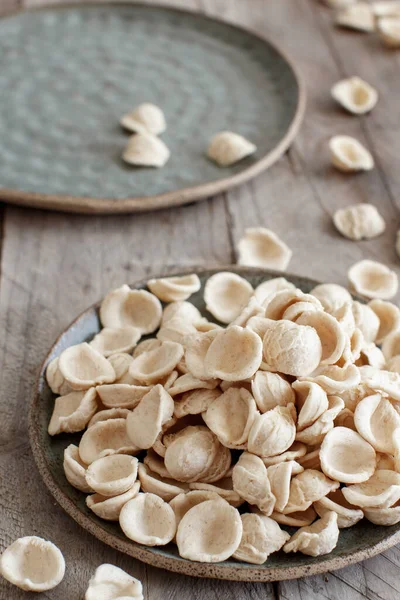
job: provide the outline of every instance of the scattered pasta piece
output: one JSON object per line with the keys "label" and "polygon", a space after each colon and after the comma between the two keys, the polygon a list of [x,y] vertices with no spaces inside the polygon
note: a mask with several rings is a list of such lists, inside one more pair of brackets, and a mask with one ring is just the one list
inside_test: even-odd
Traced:
{"label": "scattered pasta piece", "polygon": [[332,164],[340,171],[346,172],[369,171],[374,167],[374,161],[372,156],[368,150],[357,140],[349,136],[341,135],[331,137],[329,144]]}
{"label": "scattered pasta piece", "polygon": [[90,580],[85,596],[85,600],[110,600],[120,598],[126,598],[126,600],[143,600],[143,591],[141,582],[116,566],[109,564],[102,564],[96,570],[94,575]]}
{"label": "scattered pasta piece", "polygon": [[124,115],[120,120],[121,126],[130,131],[136,133],[148,133],[156,136],[162,133],[166,130],[166,124],[165,117],[161,109],[156,105],[149,103],[144,103],[139,105],[136,109]]}
{"label": "scattered pasta piece", "polygon": [[26,536],[18,539],[5,549],[0,558],[0,573],[6,580],[23,590],[35,592],[44,592],[53,589],[62,581],[65,571],[65,563],[64,558],[60,550],[51,542],[35,536]]}
{"label": "scattered pasta piece", "polygon": [[378,21],[377,27],[380,37],[382,41],[387,47],[394,48],[400,48],[400,13],[396,16],[391,16],[379,18]]}
{"label": "scattered pasta piece", "polygon": [[385,300],[390,299],[396,295],[398,288],[398,278],[396,273],[383,264],[376,261],[366,259],[358,262],[351,267],[348,272],[348,277],[350,284],[356,292],[369,298],[376,298]]}
{"label": "scattered pasta piece", "polygon": [[371,239],[380,235],[385,231],[385,222],[374,205],[366,204],[359,204],[342,209],[335,212],[333,219],[336,228],[343,236],[356,241],[364,239]]}
{"label": "scattered pasta piece", "polygon": [[256,152],[257,149],[255,145],[242,136],[232,132],[226,131],[222,131],[213,136],[210,142],[207,150],[207,154],[209,158],[216,162],[219,166],[224,167],[230,166],[240,161],[246,157]]}
{"label": "scattered pasta piece", "polygon": [[245,235],[239,242],[238,246],[239,258],[238,263],[244,265],[285,271],[292,257],[292,252],[286,244],[272,231],[265,228],[260,227],[246,229]]}
{"label": "scattered pasta piece", "polygon": [[364,114],[371,111],[378,101],[378,94],[375,88],[360,78],[358,77],[349,77],[351,78],[341,80],[332,87],[331,92],[334,99],[343,107],[348,111],[354,114]]}
{"label": "scattered pasta piece", "polygon": [[370,4],[363,2],[357,2],[355,3],[344,7],[339,10],[335,17],[335,23],[340,26],[364,32],[372,32],[375,28],[375,24],[374,15]]}
{"label": "scattered pasta piece", "polygon": [[133,135],[129,140],[127,145],[123,153],[122,157],[125,162],[133,166],[162,167],[166,164],[170,156],[170,151],[164,142],[155,136],[146,132],[142,132]]}

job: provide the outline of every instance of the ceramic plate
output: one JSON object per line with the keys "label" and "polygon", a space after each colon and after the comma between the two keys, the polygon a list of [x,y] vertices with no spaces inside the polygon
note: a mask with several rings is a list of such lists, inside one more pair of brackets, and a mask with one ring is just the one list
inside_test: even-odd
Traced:
{"label": "ceramic plate", "polygon": [[[251,178],[275,162],[288,147],[298,130],[304,111],[304,90],[292,65],[273,45],[249,31],[197,14],[164,7],[137,5],[81,5],[18,12],[0,20],[0,199],[19,204],[77,212],[129,212],[149,210],[188,203],[220,192]],[[145,101],[159,104],[166,114],[168,129],[162,137],[171,150],[171,158],[163,169],[137,168],[126,165],[120,158],[129,136],[119,126],[119,118],[138,104]],[[212,135],[226,129],[242,134],[258,146],[257,153],[230,168],[220,168],[206,158],[204,152]]]}
{"label": "ceramic plate", "polygon": [[[210,577],[229,580],[252,581],[269,581],[296,578],[339,568],[370,557],[400,542],[400,525],[388,527],[376,526],[364,519],[355,526],[341,531],[337,547],[328,555],[314,558],[301,554],[286,554],[281,551],[271,555],[263,565],[257,566],[232,560],[217,564],[207,564],[191,562],[180,557],[175,546],[171,544],[165,547],[153,548],[142,546],[131,541],[124,536],[118,524],[104,521],[98,518],[85,505],[85,495],[74,488],[66,481],[63,470],[63,451],[71,443],[79,444],[80,434],[50,437],[46,432],[54,404],[54,397],[45,380],[45,371],[47,363],[69,346],[89,340],[100,330],[97,304],[84,312],[64,331],[51,349],[41,369],[31,409],[30,422],[30,434],[32,450],[42,478],[57,501],[70,516],[92,534],[110,546],[152,565],[177,572],[200,577]],[[203,291],[204,284],[210,275],[221,270],[230,270],[243,276],[255,287],[263,281],[283,274],[244,267],[222,267],[218,269],[197,271],[202,283],[202,289],[189,299],[208,318],[212,318],[205,309]],[[288,279],[305,292],[309,292],[318,282],[309,279],[284,274]],[[131,286],[142,289],[147,284],[144,280]]]}

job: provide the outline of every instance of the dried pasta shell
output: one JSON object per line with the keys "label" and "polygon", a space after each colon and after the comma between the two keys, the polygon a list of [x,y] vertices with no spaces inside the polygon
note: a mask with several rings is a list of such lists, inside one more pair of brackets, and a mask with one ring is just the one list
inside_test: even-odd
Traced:
{"label": "dried pasta shell", "polygon": [[307,510],[304,511],[294,512],[290,514],[285,514],[277,512],[273,512],[269,517],[280,524],[292,527],[302,527],[310,525],[317,517],[317,513],[311,505]]}
{"label": "dried pasta shell", "polygon": [[400,328],[400,309],[393,303],[378,299],[371,300],[368,305],[375,313],[379,320],[379,329],[375,340],[377,344],[381,344],[388,335]]}
{"label": "dried pasta shell", "polygon": [[246,513],[241,516],[243,531],[241,541],[239,546],[233,555],[234,558],[253,564],[263,564],[271,553],[275,552],[281,549],[290,536],[287,532],[283,531],[275,521],[266,516],[262,515]]}
{"label": "dried pasta shell", "polygon": [[184,352],[183,347],[178,343],[167,341],[163,341],[160,346],[154,349],[143,353],[132,361],[129,372],[131,376],[135,379],[147,385],[152,384],[171,374],[183,356]]}
{"label": "dried pasta shell", "polygon": [[243,309],[248,303],[253,293],[253,288],[249,282],[235,273],[227,272],[220,272],[211,276],[206,282],[204,292],[204,298],[207,310],[219,321],[227,324],[237,318]]}
{"label": "dried pasta shell", "polygon": [[336,512],[332,511],[328,511],[324,516],[309,526],[300,528],[283,547],[284,552],[296,552],[300,551],[304,554],[312,556],[318,556],[328,554],[336,547],[339,535],[339,530],[337,522],[338,518]]}
{"label": "dried pasta shell", "polygon": [[312,373],[318,366],[320,362],[322,354],[322,347],[320,339],[315,329],[311,327],[299,325],[286,320],[284,321],[277,321],[274,326],[267,330],[264,337],[263,346],[264,361],[268,366],[270,370],[294,376],[306,376]]}
{"label": "dried pasta shell", "polygon": [[292,256],[292,252],[288,246],[280,239],[278,235],[271,230],[261,227],[246,229],[244,237],[239,241],[238,248],[239,255],[238,264],[263,268],[268,268],[285,271]]}
{"label": "dried pasta shell", "polygon": [[138,459],[127,455],[115,454],[95,460],[88,468],[86,472],[86,480],[90,488],[103,496],[112,497],[126,492],[132,487],[136,480],[138,468]]}
{"label": "dried pasta shell", "polygon": [[281,291],[287,289],[295,289],[295,285],[283,277],[277,277],[265,281],[258,285],[255,290],[255,295],[258,302],[263,303],[267,298],[271,296],[278,291]]}
{"label": "dried pasta shell", "polygon": [[222,394],[222,393],[218,388],[209,390],[205,389],[193,390],[184,394],[181,399],[174,401],[174,416],[179,419],[187,415],[191,414],[193,415],[200,414],[207,411],[208,409]]}
{"label": "dried pasta shell", "polygon": [[61,396],[56,399],[54,408],[51,419],[49,423],[48,430],[49,435],[56,435],[64,432],[69,433],[77,432],[83,430],[97,410],[97,396],[95,388],[92,388],[86,391],[72,392],[65,396]]}
{"label": "dried pasta shell", "polygon": [[339,482],[331,480],[319,471],[311,469],[307,469],[292,479],[290,487],[289,501],[283,511],[286,515],[295,512],[302,512],[306,510],[315,502],[319,500],[331,492],[339,488]]}
{"label": "dried pasta shell", "polygon": [[310,302],[306,302],[298,301],[293,304],[286,309],[282,316],[282,319],[286,319],[292,321],[297,322],[300,317],[305,313],[322,311],[322,308]]}
{"label": "dried pasta shell", "polygon": [[323,307],[327,312],[331,313],[345,305],[352,302],[352,298],[347,289],[337,284],[320,284],[312,289],[310,293],[320,301]]}
{"label": "dried pasta shell", "polygon": [[96,570],[94,575],[89,581],[89,585],[85,595],[85,600],[129,600],[143,600],[142,585],[140,581],[114,565],[108,564],[102,564]]}
{"label": "dried pasta shell", "polygon": [[343,209],[337,210],[334,214],[333,220],[336,228],[344,237],[357,241],[364,239],[371,239],[380,235],[384,232],[386,227],[385,222],[375,206],[366,203],[349,206]]}
{"label": "dried pasta shell", "polygon": [[372,32],[375,28],[375,22],[372,10],[371,5],[365,2],[358,2],[341,8],[335,16],[335,23],[340,26],[363,32]]}
{"label": "dried pasta shell", "polygon": [[389,400],[385,398],[382,398],[380,394],[376,394],[367,397],[360,401],[355,410],[354,417],[355,426],[362,437],[370,443],[376,451],[393,454],[394,450],[393,443],[393,435],[396,429],[400,427],[400,416]]}
{"label": "dried pasta shell", "polygon": [[169,159],[170,155],[170,151],[164,142],[155,136],[143,131],[143,132],[134,134],[130,138],[122,155],[123,160],[130,165],[152,167],[163,167]]}
{"label": "dried pasta shell", "polygon": [[192,303],[184,301],[177,302],[173,302],[167,305],[164,309],[162,317],[162,324],[165,325],[169,320],[174,319],[178,319],[185,322],[193,324],[200,322],[202,320],[202,316],[200,312]]}
{"label": "dried pasta shell", "polygon": [[127,353],[131,352],[139,340],[141,336],[140,330],[134,327],[126,326],[127,327],[113,329],[106,327],[102,329],[100,333],[96,335],[90,343],[91,346],[106,357],[110,356],[117,353]]}
{"label": "dried pasta shell", "polygon": [[126,284],[107,294],[102,303],[100,309],[100,316],[103,327],[116,328],[122,328],[127,326],[131,326],[139,329],[142,335],[153,333],[160,325],[162,313],[162,307],[160,302],[156,296],[144,290],[131,290]]}
{"label": "dried pasta shell", "polygon": [[356,432],[356,428],[354,422],[354,413],[347,408],[345,408],[340,411],[334,422],[334,427],[345,427],[350,429]]}
{"label": "dried pasta shell", "polygon": [[270,484],[272,493],[275,498],[274,511],[282,512],[286,506],[289,500],[291,479],[293,475],[296,475],[304,471],[304,468],[296,462],[292,460],[278,463],[267,468],[268,477]]}
{"label": "dried pasta shell", "polygon": [[243,529],[239,512],[226,502],[219,499],[205,501],[191,508],[183,517],[179,524],[176,536],[179,554],[183,558],[200,562],[221,562],[230,557],[237,549],[241,540]]}
{"label": "dried pasta shell", "polygon": [[140,493],[136,497],[125,504],[120,513],[119,521],[121,528],[126,536],[135,542],[149,546],[154,546],[165,545],[171,541],[175,535],[176,531],[176,521],[174,512],[169,505],[156,495],[147,493]]}
{"label": "dried pasta shell", "polygon": [[255,505],[267,516],[273,512],[275,504],[275,497],[272,493],[267,471],[267,469],[260,457],[244,452],[241,455],[232,472],[233,489],[245,500],[251,505]]}
{"label": "dried pasta shell", "polygon": [[55,588],[63,579],[65,572],[65,563],[64,558],[60,550],[51,542],[36,536],[28,536],[17,539],[9,546],[4,551],[0,558],[0,573],[5,579],[22,590],[36,592],[44,592]]}
{"label": "dried pasta shell", "polygon": [[371,390],[379,392],[384,395],[390,396],[392,400],[399,402],[400,400],[400,377],[398,373],[381,370],[368,366],[363,366],[359,368],[361,379],[364,385]]}
{"label": "dried pasta shell", "polygon": [[302,430],[297,432],[295,439],[310,446],[315,446],[321,444],[325,436],[333,427],[334,421],[340,412],[344,407],[344,402],[340,397],[334,396],[330,396],[328,399],[329,405],[327,410],[310,426]]}
{"label": "dried pasta shell", "polygon": [[89,465],[99,458],[114,454],[134,454],[138,452],[139,448],[132,443],[127,434],[126,427],[126,418],[120,418],[99,422],[88,429],[83,435],[80,441],[79,448],[79,455],[83,462]]}
{"label": "dried pasta shell", "polygon": [[[116,353],[108,357],[109,361],[113,367],[116,375],[115,383],[125,383],[132,384],[134,383],[129,375],[129,369],[130,365],[133,360],[132,355],[125,353]],[[138,347],[136,345],[135,351]]]}
{"label": "dried pasta shell", "polygon": [[398,374],[400,374],[400,355],[397,355],[388,360],[386,367],[388,371],[394,372]]}
{"label": "dried pasta shell", "polygon": [[344,79],[335,84],[331,89],[331,93],[334,99],[343,107],[350,112],[358,115],[370,112],[374,107],[378,100],[378,94],[377,90],[365,81],[358,77],[349,77],[351,78]]}
{"label": "dried pasta shell", "polygon": [[109,409],[101,410],[94,415],[90,420],[88,424],[88,428],[101,421],[106,421],[111,419],[120,418],[126,418],[130,411],[125,408],[111,408]]}
{"label": "dried pasta shell", "polygon": [[349,136],[342,135],[338,135],[331,138],[329,142],[329,146],[332,164],[340,171],[346,172],[369,171],[374,167],[374,160],[370,152],[356,139]]}
{"label": "dried pasta shell", "polygon": [[295,394],[289,383],[279,374],[266,371],[258,371],[255,375],[251,383],[251,390],[257,406],[261,413],[264,413],[278,406],[287,406],[287,405],[295,402]]}
{"label": "dried pasta shell", "polygon": [[338,520],[337,522],[339,529],[353,526],[363,518],[364,514],[362,510],[356,508],[347,502],[343,495],[342,491],[338,489],[314,503],[314,507],[321,519],[327,512],[332,511],[337,513]]}
{"label": "dried pasta shell", "polygon": [[263,462],[267,467],[276,464],[287,461],[300,461],[301,457],[305,456],[307,452],[307,447],[305,444],[298,442],[294,442],[292,446],[286,451],[278,455],[270,457],[262,457]]}
{"label": "dried pasta shell", "polygon": [[321,364],[335,364],[339,359],[343,352],[345,346],[346,338],[345,334],[336,319],[327,313],[320,311],[315,312],[304,312],[296,321],[297,325],[309,326],[315,329],[321,341],[322,349]]}
{"label": "dried pasta shell", "polygon": [[219,383],[219,379],[201,380],[193,376],[189,372],[177,378],[173,386],[169,390],[169,394],[173,397],[193,390],[204,389],[215,389]]}
{"label": "dried pasta shell", "polygon": [[165,423],[172,417],[174,408],[173,400],[167,391],[159,384],[144,396],[138,405],[128,416],[126,420],[126,429],[128,437],[135,446],[142,449],[147,449],[153,446]]}
{"label": "dried pasta shell", "polygon": [[121,126],[130,131],[141,133],[145,132],[156,136],[164,132],[166,128],[166,124],[165,117],[162,110],[157,106],[151,103],[142,103],[133,110],[123,116],[120,120]]}
{"label": "dried pasta shell", "polygon": [[329,404],[327,394],[318,384],[307,381],[295,381],[292,386],[296,393],[296,404],[298,411],[297,430],[300,431],[312,425],[328,408]]}
{"label": "dried pasta shell", "polygon": [[166,323],[162,325],[157,334],[158,340],[163,341],[168,341],[178,343],[183,345],[185,338],[189,335],[198,333],[194,324],[185,321],[177,317],[169,319]]}
{"label": "dried pasta shell", "polygon": [[247,321],[246,326],[247,329],[251,329],[253,331],[263,340],[266,332],[272,325],[273,328],[274,323],[271,319],[265,318],[261,316],[253,316]]}
{"label": "dried pasta shell", "polygon": [[174,497],[169,503],[175,514],[177,525],[178,526],[185,514],[192,508],[203,502],[210,500],[217,500],[221,499],[219,495],[214,492],[198,490],[194,490],[186,493],[182,493]]}
{"label": "dried pasta shell", "polygon": [[230,388],[213,402],[206,412],[202,415],[206,424],[224,446],[228,447],[237,448],[242,447],[247,444],[249,433],[257,413],[257,409],[256,404],[251,394],[245,388]]}
{"label": "dried pasta shell", "polygon": [[161,300],[165,302],[174,302],[187,300],[192,294],[200,290],[201,285],[199,277],[195,274],[191,274],[179,277],[168,277],[157,279],[152,279],[147,282],[147,285],[151,292],[157,296]]}
{"label": "dried pasta shell", "polygon": [[97,385],[96,390],[100,398],[103,405],[108,408],[119,408],[132,409],[136,407],[144,396],[152,389],[151,386],[134,385],[118,383],[106,385],[98,386]]}
{"label": "dried pasta shell", "polygon": [[229,131],[221,131],[213,136],[210,141],[207,151],[208,157],[217,163],[220,167],[226,167],[236,163],[248,156],[256,152],[257,149],[255,145],[240,135]]}
{"label": "dried pasta shell", "polygon": [[[320,447],[315,448],[317,449],[312,449],[301,457],[297,459],[299,464],[305,469],[321,470],[320,457]],[[295,442],[298,443],[300,442]]]}
{"label": "dried pasta shell", "polygon": [[214,484],[198,482],[189,483],[189,487],[191,490],[213,492],[233,506],[237,507],[243,504],[243,500],[236,491],[233,490],[233,483],[231,477],[226,477],[218,482],[218,484]]}
{"label": "dried pasta shell", "polygon": [[396,295],[398,287],[398,278],[396,273],[381,263],[374,261],[365,259],[354,264],[348,272],[348,278],[351,285],[357,293],[361,294],[369,298],[389,299]]}
{"label": "dried pasta shell", "polygon": [[388,47],[392,48],[396,48],[400,47],[400,13],[394,17],[383,17],[378,20],[377,26],[378,32],[383,43]]}
{"label": "dried pasta shell", "polygon": [[397,0],[380,0],[382,1],[372,3],[372,8],[373,12],[376,17],[396,16],[400,16],[400,2]]}
{"label": "dried pasta shell", "polygon": [[391,507],[383,508],[364,508],[363,513],[365,517],[371,522],[377,525],[390,526],[394,525],[400,522],[400,503],[398,502]]}
{"label": "dried pasta shell", "polygon": [[343,483],[361,483],[368,480],[374,472],[376,467],[376,456],[374,447],[367,442],[363,437],[353,430],[343,427],[334,427],[325,437],[322,443],[320,451],[320,459],[322,471],[330,478]]}
{"label": "dried pasta shell", "polygon": [[215,329],[205,333],[199,333],[199,332],[189,335],[184,338],[185,352],[185,363],[188,370],[195,378],[207,380],[211,378],[211,376],[207,371],[205,364],[205,358],[208,350],[212,342],[219,333],[219,330]]}
{"label": "dried pasta shell", "polygon": [[93,492],[92,488],[89,485],[86,480],[86,473],[87,465],[81,460],[78,447],[72,444],[70,444],[64,451],[64,456],[63,467],[66,478],[71,485],[82,492],[89,493]]}
{"label": "dried pasta shell", "polygon": [[165,465],[172,478],[184,482],[191,482],[199,480],[207,473],[214,461],[220,448],[220,445],[215,435],[205,427],[187,427],[167,446],[165,456]]}
{"label": "dried pasta shell", "polygon": [[400,329],[393,332],[387,336],[385,338],[382,344],[382,350],[384,357],[388,360],[393,357],[400,354]]}
{"label": "dried pasta shell", "polygon": [[46,369],[46,380],[49,386],[53,393],[60,395],[66,395],[72,391],[72,389],[61,373],[58,366],[59,361],[59,357],[56,357],[49,362]]}
{"label": "dried pasta shell", "polygon": [[68,348],[62,352],[59,358],[58,367],[63,377],[74,390],[84,390],[96,385],[107,383],[112,383],[115,379],[115,372],[112,366],[106,358],[86,343],[82,343]]}
{"label": "dried pasta shell", "polygon": [[321,366],[310,378],[304,378],[304,380],[308,380],[318,384],[326,391],[328,395],[339,394],[356,387],[360,382],[361,378],[359,369],[354,365],[350,364],[344,367],[332,366]]}
{"label": "dried pasta shell", "polygon": [[257,415],[250,430],[248,442],[248,451],[262,457],[276,456],[288,450],[295,440],[296,432],[296,428],[292,410],[293,405],[289,405],[285,407],[279,406],[261,415]]}
{"label": "dried pasta shell", "polygon": [[185,484],[180,483],[168,478],[163,478],[157,474],[152,472],[143,464],[139,464],[138,473],[142,491],[146,493],[151,493],[156,495],[163,499],[164,501],[169,502],[178,495],[183,493],[188,489]]}
{"label": "dried pasta shell", "polygon": [[365,343],[375,342],[376,338],[377,338],[380,326],[380,320],[376,314],[370,306],[356,301],[352,302],[352,310],[356,327],[362,332]]}
{"label": "dried pasta shell", "polygon": [[322,306],[318,299],[309,294],[304,294],[300,289],[294,288],[296,289],[286,289],[278,291],[273,295],[267,297],[263,304],[265,308],[265,317],[269,319],[276,320],[282,319],[285,312],[294,304],[298,302],[308,302],[316,305],[317,307],[322,308]]}
{"label": "dried pasta shell", "polygon": [[243,309],[239,315],[235,320],[231,322],[230,326],[234,326],[237,325],[242,327],[246,327],[248,322],[251,318],[260,316],[264,314],[264,308],[258,301],[255,296],[252,296],[249,301],[249,302]]}
{"label": "dried pasta shell", "polygon": [[231,469],[232,456],[230,450],[226,447],[222,445],[219,445],[214,459],[210,466],[205,473],[202,474],[200,481],[204,483],[213,483],[218,482],[223,479],[227,476]]}
{"label": "dried pasta shell", "polygon": [[209,347],[205,359],[205,369],[212,377],[222,379],[226,381],[240,381],[251,377],[255,374],[259,367],[262,359],[262,343],[258,335],[249,329],[245,329],[238,326],[233,326],[225,330],[219,331]]}
{"label": "dried pasta shell", "polygon": [[360,359],[363,365],[369,365],[376,368],[380,369],[384,369],[386,364],[385,356],[380,348],[373,343],[365,344],[360,353]]}
{"label": "dried pasta shell", "polygon": [[372,507],[381,508],[387,508],[392,506],[400,500],[400,474],[390,470],[378,469],[367,482],[357,484],[342,488],[343,495],[350,504],[363,508],[368,508]]}
{"label": "dried pasta shell", "polygon": [[113,497],[108,497],[97,494],[93,494],[86,497],[86,506],[100,518],[109,521],[118,521],[120,513],[123,507],[127,502],[136,497],[139,492],[140,486],[140,482],[136,481],[130,489],[126,492]]}

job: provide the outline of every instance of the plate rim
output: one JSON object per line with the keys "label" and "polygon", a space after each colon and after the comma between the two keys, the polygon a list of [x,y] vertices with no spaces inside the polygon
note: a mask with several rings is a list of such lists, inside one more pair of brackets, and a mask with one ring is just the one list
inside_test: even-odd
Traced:
{"label": "plate rim", "polygon": [[[38,422],[40,395],[40,384],[49,358],[64,334],[73,327],[77,326],[82,318],[88,313],[99,308],[101,300],[86,308],[63,329],[49,349],[39,368],[34,384],[34,388],[30,403],[28,419],[28,431],[31,450],[40,475],[47,488],[58,504],[74,521],[100,541],[115,549],[147,564],[173,572],[203,578],[208,578],[232,581],[264,582],[281,581],[319,574],[342,568],[374,556],[396,545],[400,540],[400,529],[377,543],[344,557],[327,558],[315,564],[290,567],[264,567],[239,563],[234,567],[218,563],[206,563],[192,562],[178,557],[166,556],[148,547],[142,546],[130,540],[120,539],[84,514],[66,494],[59,488],[53,477],[40,442],[40,426]],[[201,275],[222,271],[229,271],[244,275],[249,272],[255,275],[271,275],[271,277],[282,277],[303,279],[317,285],[320,281],[292,273],[252,267],[233,265],[210,265],[168,272],[154,277],[169,277],[189,274],[194,272]],[[136,280],[129,285],[133,290],[145,286],[149,278]]]}
{"label": "plate rim", "polygon": [[292,73],[298,89],[298,96],[295,112],[287,130],[275,147],[255,162],[238,173],[218,180],[150,196],[141,196],[116,199],[110,198],[92,198],[88,196],[74,196],[66,194],[49,194],[21,191],[14,188],[0,188],[0,200],[10,204],[26,206],[33,208],[85,214],[113,214],[146,212],[180,206],[199,201],[226,191],[250,180],[274,164],[290,146],[296,137],[304,118],[307,100],[305,81],[299,69],[289,56],[277,45],[250,27],[245,27],[221,18],[202,13],[198,11],[160,4],[149,4],[139,1],[119,0],[115,2],[110,0],[93,2],[84,1],[77,4],[65,2],[56,5],[52,3],[9,11],[0,16],[0,20],[15,16],[48,10],[71,9],[91,7],[138,6],[194,16],[198,15],[207,20],[221,24],[240,32],[249,34],[268,45],[283,58]]}

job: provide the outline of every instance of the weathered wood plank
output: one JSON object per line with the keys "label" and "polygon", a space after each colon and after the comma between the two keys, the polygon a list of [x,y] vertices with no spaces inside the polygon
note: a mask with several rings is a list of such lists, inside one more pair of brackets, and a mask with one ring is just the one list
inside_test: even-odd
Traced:
{"label": "weathered wood plank", "polygon": [[[32,461],[26,431],[26,411],[37,367],[54,338],[78,312],[101,297],[108,289],[149,274],[191,264],[226,263],[234,259],[234,246],[246,226],[262,224],[278,231],[295,251],[290,269],[301,274],[344,282],[346,268],[361,257],[371,256],[397,267],[393,251],[393,234],[397,221],[393,204],[399,179],[396,163],[400,107],[390,100],[399,96],[398,62],[392,53],[368,45],[366,37],[331,30],[328,12],[315,0],[289,0],[281,2],[226,0],[176,0],[173,5],[194,8],[252,27],[284,46],[297,61],[307,81],[310,98],[306,122],[292,150],[265,174],[245,186],[213,200],[179,209],[140,216],[101,217],[64,215],[6,207],[0,285],[0,376],[2,426],[0,438],[0,550],[19,535],[36,534],[53,539],[66,554],[67,576],[57,590],[36,597],[54,600],[82,598],[89,577],[101,562],[113,562],[144,581],[146,600],[220,599],[225,600],[259,600],[277,597],[288,600],[358,600],[365,597],[375,600],[396,600],[400,595],[397,579],[400,556],[398,547],[360,565],[329,574],[271,586],[196,580],[153,569],[114,551],[89,536],[58,508],[44,488]],[[355,244],[340,238],[331,225],[331,215],[338,206],[368,200],[376,204],[389,222],[388,235],[368,243]],[[365,175],[345,178],[328,167],[326,143],[331,134],[347,131],[371,146],[380,163],[380,169]],[[329,87],[344,74],[360,73],[382,91],[379,106],[366,120],[349,117],[337,109],[329,98]],[[26,595],[0,580],[0,600],[22,600]],[[38,5],[42,0],[24,0],[24,5]],[[15,1],[5,0],[8,10]]]}

